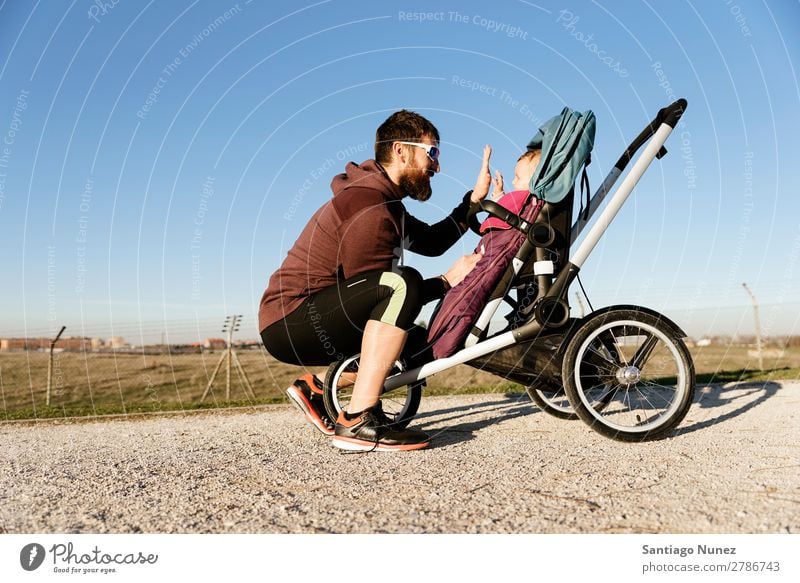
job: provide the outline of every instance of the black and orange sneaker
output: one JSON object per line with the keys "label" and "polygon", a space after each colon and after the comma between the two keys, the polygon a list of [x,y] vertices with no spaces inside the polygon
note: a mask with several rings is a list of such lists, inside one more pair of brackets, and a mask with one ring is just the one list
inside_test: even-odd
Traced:
{"label": "black and orange sneaker", "polygon": [[292,402],[304,415],[307,421],[323,434],[329,436],[334,435],[334,425],[326,411],[323,400],[323,385],[314,374],[306,374],[299,378],[287,389],[286,393]]}
{"label": "black and orange sneaker", "polygon": [[351,416],[343,411],[339,414],[335,427],[332,445],[341,449],[353,451],[403,451],[423,449],[430,444],[430,437],[425,433],[420,431],[407,429],[400,430],[392,428],[387,422],[386,418],[377,413],[377,406]]}

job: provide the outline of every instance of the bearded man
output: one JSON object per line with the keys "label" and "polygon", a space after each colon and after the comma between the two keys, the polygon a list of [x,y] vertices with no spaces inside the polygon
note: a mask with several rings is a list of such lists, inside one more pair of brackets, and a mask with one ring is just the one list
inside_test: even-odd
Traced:
{"label": "bearded man", "polygon": [[489,168],[490,147],[486,147],[475,188],[467,193],[448,216],[431,226],[409,215],[402,201],[406,196],[425,202],[432,195],[430,180],[439,170],[439,132],[431,122],[415,112],[400,110],[386,119],[376,131],[375,159],[358,164],[351,162],[331,183],[333,197],[314,213],[278,270],[271,277],[259,306],[259,327],[266,350],[279,361],[309,367],[324,366],[359,352],[361,356],[351,400],[334,424],[323,407],[321,375],[306,372],[287,389],[287,395],[319,432],[331,436],[334,447],[359,451],[399,451],[420,449],[429,446],[429,436],[418,430],[392,428],[381,410],[380,399],[384,381],[396,360],[421,347],[406,346],[406,340],[423,305],[461,282],[481,257],[480,253],[461,257],[445,274],[426,280],[415,269],[398,264],[404,249],[427,256],[440,256],[466,232],[468,218],[488,192],[491,180]]}

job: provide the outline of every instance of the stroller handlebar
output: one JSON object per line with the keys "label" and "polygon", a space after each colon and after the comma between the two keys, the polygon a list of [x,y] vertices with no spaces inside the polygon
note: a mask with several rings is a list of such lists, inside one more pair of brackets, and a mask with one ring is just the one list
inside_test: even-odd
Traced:
{"label": "stroller handlebar", "polygon": [[[674,129],[684,112],[688,104],[686,100],[682,98],[661,109],[653,120],[631,143],[614,166],[621,172],[624,169],[633,157],[637,150],[647,141],[651,138],[662,124],[666,124]],[[666,150],[662,148],[657,157],[660,158],[666,154]]]}
{"label": "stroller handlebar", "polygon": [[688,104],[686,99],[680,98],[668,106],[660,110],[654,122],[658,122],[655,129],[662,123],[665,123],[674,129],[686,108]]}

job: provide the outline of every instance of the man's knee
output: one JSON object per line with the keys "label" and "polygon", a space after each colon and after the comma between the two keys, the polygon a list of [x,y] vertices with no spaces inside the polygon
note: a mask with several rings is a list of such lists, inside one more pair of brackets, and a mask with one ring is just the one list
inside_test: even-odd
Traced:
{"label": "man's knee", "polygon": [[424,280],[421,274],[414,268],[405,266],[401,266],[396,268],[394,272],[399,274],[405,283],[407,288],[414,294],[421,294],[424,287]]}
{"label": "man's knee", "polygon": [[384,273],[381,280],[382,285],[384,282],[392,288],[394,293],[404,297],[404,301],[411,304],[419,304],[423,295],[424,285],[424,281],[421,275],[416,269],[409,267],[399,267],[391,272]]}
{"label": "man's knee", "polygon": [[381,274],[379,284],[389,290],[389,297],[384,310],[378,319],[389,324],[406,327],[412,324],[422,306],[422,300],[424,288],[424,280],[418,271],[409,267],[400,267],[395,270]]}

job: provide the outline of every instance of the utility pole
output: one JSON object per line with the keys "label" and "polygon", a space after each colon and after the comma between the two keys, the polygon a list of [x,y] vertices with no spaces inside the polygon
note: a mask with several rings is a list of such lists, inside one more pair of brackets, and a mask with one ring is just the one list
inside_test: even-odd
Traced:
{"label": "utility pole", "polygon": [[226,379],[226,400],[230,402],[230,391],[231,371],[232,353],[231,355],[232,347],[232,337],[234,328],[238,329],[237,325],[238,321],[237,317],[233,315],[233,320],[230,316],[226,318],[225,326],[224,324],[222,331],[228,333],[227,343],[227,356]]}
{"label": "utility pole", "polygon": [[51,399],[51,395],[52,375],[53,365],[54,347],[64,331],[66,327],[63,325],[61,329],[58,333],[55,338],[51,341],[50,345],[48,367],[47,381],[46,394],[46,406],[50,407]]}
{"label": "utility pole", "polygon": [[760,371],[763,371],[763,362],[762,345],[761,330],[759,312],[759,307],[756,298],[746,283],[742,283],[743,287],[749,295],[753,303],[755,323],[756,333],[756,344],[758,362]]}
{"label": "utility pole", "polygon": [[230,402],[231,375],[232,365],[236,366],[237,373],[240,377],[241,382],[245,385],[246,390],[250,397],[255,400],[255,396],[251,385],[233,347],[232,341],[234,332],[239,330],[239,325],[241,321],[242,315],[227,316],[221,332],[227,332],[227,346],[216,366],[201,398],[201,402],[205,400],[223,363],[227,363],[226,370],[226,400]]}

